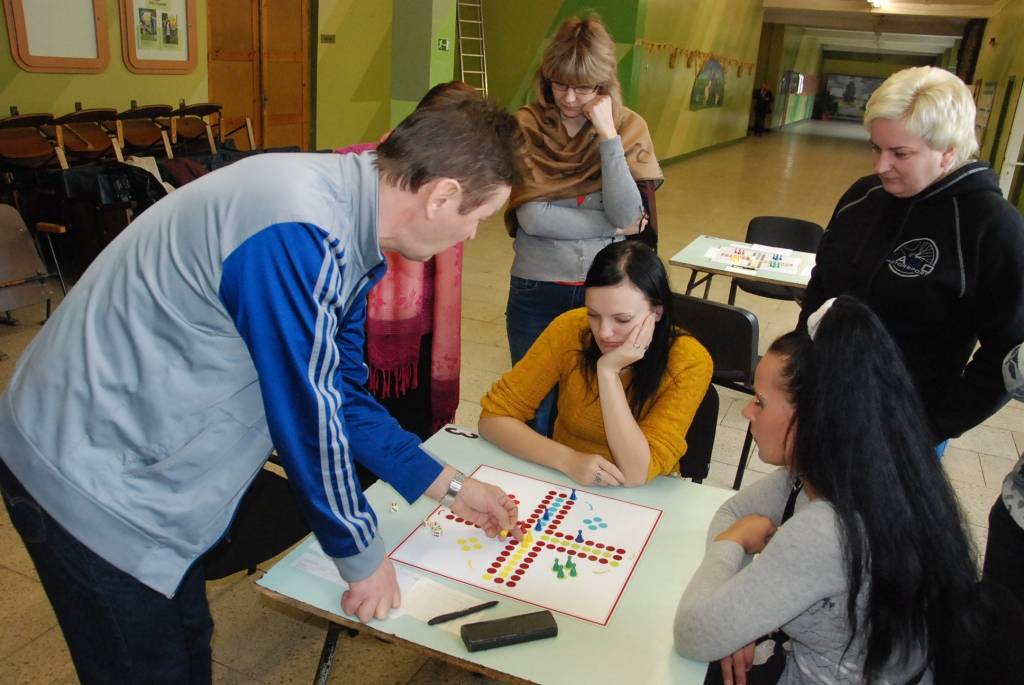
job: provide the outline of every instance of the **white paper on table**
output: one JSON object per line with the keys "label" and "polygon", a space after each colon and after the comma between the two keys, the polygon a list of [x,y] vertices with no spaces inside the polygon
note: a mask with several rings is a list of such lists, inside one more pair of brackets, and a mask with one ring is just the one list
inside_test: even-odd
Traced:
{"label": "white paper on table", "polygon": [[[323,552],[322,548],[316,543],[299,556],[293,563],[295,567],[335,584],[344,591],[348,589],[348,583],[341,577],[333,560]],[[388,618],[395,618],[406,613],[406,598],[415,594],[416,586],[422,581],[427,581],[419,574],[415,573],[400,565],[396,565],[396,577],[402,597],[402,606],[397,609],[392,609]]]}
{"label": "white paper on table", "polygon": [[704,258],[713,260],[717,258],[720,254],[720,248],[716,247],[710,247],[704,254]]}
{"label": "white paper on table", "polygon": [[773,254],[779,254],[785,256],[792,254],[792,249],[786,248],[756,244],[752,244],[752,249]]}
{"label": "white paper on table", "polygon": [[[462,610],[482,603],[479,598],[456,590],[425,577],[421,577],[409,593],[403,593],[402,608],[405,613],[424,622],[443,614]],[[437,625],[436,627],[459,636],[461,626],[466,623],[485,620],[486,613],[478,613]],[[401,564],[396,564],[396,568],[402,569]]]}

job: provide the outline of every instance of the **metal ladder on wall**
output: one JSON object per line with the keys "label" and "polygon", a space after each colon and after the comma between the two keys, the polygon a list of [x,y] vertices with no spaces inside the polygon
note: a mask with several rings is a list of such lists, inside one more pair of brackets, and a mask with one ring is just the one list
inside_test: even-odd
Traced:
{"label": "metal ladder on wall", "polygon": [[482,5],[482,0],[457,0],[457,22],[460,62],[460,71],[462,80],[474,88],[484,97],[488,97],[488,88]]}

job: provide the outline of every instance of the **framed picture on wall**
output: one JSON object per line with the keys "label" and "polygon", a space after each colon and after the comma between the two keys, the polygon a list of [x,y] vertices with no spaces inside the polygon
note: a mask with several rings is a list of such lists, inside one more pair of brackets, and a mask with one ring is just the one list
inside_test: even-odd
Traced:
{"label": "framed picture on wall", "polygon": [[194,70],[197,63],[196,15],[195,0],[120,0],[120,9],[123,58],[126,66],[131,72],[158,74],[184,74]]}
{"label": "framed picture on wall", "polygon": [[14,61],[23,70],[33,72],[79,73],[98,73],[103,71],[109,63],[109,52],[105,0],[3,0],[9,44]]}

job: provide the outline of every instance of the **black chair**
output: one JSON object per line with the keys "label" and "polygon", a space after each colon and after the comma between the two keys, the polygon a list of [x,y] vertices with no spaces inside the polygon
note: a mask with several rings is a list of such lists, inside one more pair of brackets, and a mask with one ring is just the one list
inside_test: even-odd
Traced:
{"label": "black chair", "polygon": [[[815,253],[821,240],[823,230],[821,226],[813,222],[792,218],[773,216],[760,216],[752,219],[748,225],[745,242],[774,247],[786,248],[797,251]],[[752,294],[779,300],[794,300],[798,302],[802,299],[803,289],[734,278],[731,285],[728,301],[730,305],[735,304],[737,288]]]}
{"label": "black chair", "polygon": [[701,483],[707,476],[709,472],[711,459],[718,420],[719,397],[714,385],[710,385],[694,416],[686,435],[687,441],[687,451],[679,460],[680,476],[684,478],[690,478],[695,483]]}
{"label": "black chair", "polygon": [[[714,365],[712,383],[747,394],[753,394],[753,378],[758,359],[759,326],[756,317],[749,311],[741,308],[695,297],[672,293],[672,320],[699,340],[711,355]],[[749,455],[752,437],[748,426],[733,487],[738,490],[741,485]]]}

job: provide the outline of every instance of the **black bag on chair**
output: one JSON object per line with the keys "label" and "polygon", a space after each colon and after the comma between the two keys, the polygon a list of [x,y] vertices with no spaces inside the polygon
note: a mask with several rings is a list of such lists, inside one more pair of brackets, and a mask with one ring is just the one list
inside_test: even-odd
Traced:
{"label": "black bag on chair", "polygon": [[232,523],[223,539],[204,556],[205,573],[207,580],[216,580],[245,569],[250,573],[255,571],[257,565],[289,548],[308,534],[310,529],[299,507],[291,487],[286,479],[269,470],[262,469],[242,499]]}

